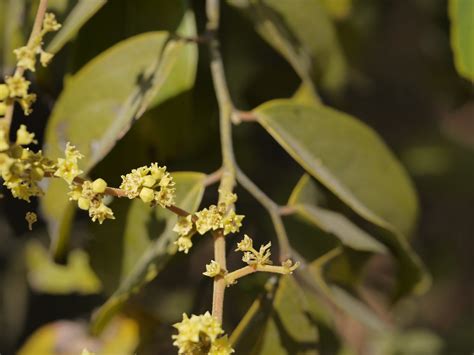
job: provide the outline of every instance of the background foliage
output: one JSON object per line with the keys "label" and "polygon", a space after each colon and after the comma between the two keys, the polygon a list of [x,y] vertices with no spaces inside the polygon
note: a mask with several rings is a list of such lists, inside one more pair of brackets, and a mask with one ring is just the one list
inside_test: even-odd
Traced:
{"label": "background foliage", "polygon": [[[471,237],[474,226],[470,216],[474,198],[473,138],[474,18],[471,0],[434,1],[314,0],[224,1],[220,36],[228,82],[237,107],[255,112],[259,123],[242,123],[233,130],[239,164],[277,203],[293,205],[298,214],[285,218],[293,247],[311,263],[309,275],[321,285],[316,298],[312,287],[303,288],[289,277],[276,284],[260,274],[242,281],[226,295],[225,329],[239,328],[232,336],[238,353],[293,353],[317,346],[323,354],[349,352],[367,345],[377,354],[466,353],[472,350],[473,308]],[[204,30],[203,2],[142,0],[86,1],[50,0],[50,7],[65,25],[46,47],[57,55],[49,68],[38,72],[34,89],[40,96],[32,117],[14,119],[17,126],[25,121],[35,132],[49,157],[57,157],[65,141],[71,140],[87,157],[81,166],[92,178],[101,176],[117,187],[121,174],[152,161],[166,163],[171,171],[213,172],[220,164],[217,111],[208,65],[207,47],[181,41],[170,35],[195,36]],[[177,321],[183,312],[202,313],[209,308],[211,284],[201,276],[203,266],[213,256],[209,240],[203,239],[189,256],[170,255],[167,248],[173,237],[171,214],[153,211],[139,202],[112,201],[117,220],[94,226],[68,203],[62,181],[50,183],[46,197],[34,207],[12,199],[7,191],[0,201],[0,283],[0,353],[13,353],[41,326],[46,325],[21,351],[26,354],[70,341],[73,336],[81,348],[90,341],[84,325],[93,310],[97,332],[117,308],[123,306],[123,318],[115,318],[112,329],[102,335],[104,353],[138,348],[139,353],[172,352],[169,324]],[[0,67],[3,75],[10,73],[15,61],[11,51],[26,40],[37,2],[25,0],[0,0]],[[215,190],[204,190],[204,173],[176,172],[179,205],[191,211],[216,200]],[[240,211],[246,214],[245,231],[263,243],[274,236],[267,214],[245,191],[238,190]],[[425,289],[429,280],[407,237],[433,277],[433,287],[423,296],[401,300],[389,311],[392,302],[414,289]],[[24,212],[39,208],[44,219],[28,233]],[[317,106],[320,100],[333,108]],[[415,183],[413,188],[403,169]],[[228,263],[238,265],[237,256]]]}

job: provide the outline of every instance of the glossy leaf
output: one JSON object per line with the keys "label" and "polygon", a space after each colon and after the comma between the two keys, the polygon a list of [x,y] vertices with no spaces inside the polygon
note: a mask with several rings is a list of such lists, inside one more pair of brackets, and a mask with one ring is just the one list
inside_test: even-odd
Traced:
{"label": "glossy leaf", "polygon": [[[46,130],[45,154],[52,158],[61,156],[66,142],[72,142],[86,157],[79,163],[86,174],[112,149],[118,140],[126,134],[135,119],[139,118],[145,110],[189,89],[193,85],[197,61],[197,50],[194,44],[171,40],[167,32],[151,32],[132,37],[112,47],[94,59],[66,82],[66,86],[56,104]],[[49,223],[49,229],[52,241],[52,250],[55,255],[60,255],[66,243],[74,210],[65,194],[52,193],[65,190],[64,182],[54,180],[49,182],[46,195],[42,200],[42,211]],[[180,31],[190,35],[195,34],[194,18],[190,12],[183,19]]]}
{"label": "glossy leaf", "polygon": [[368,234],[344,216],[336,212],[316,206],[316,199],[308,201],[311,196],[318,195],[309,175],[304,175],[295,187],[287,204],[296,208],[298,214],[322,230],[333,235],[339,239],[342,244],[356,250],[367,251],[381,253],[387,252],[387,248],[373,237]]}
{"label": "glossy leaf", "polygon": [[347,69],[347,64],[339,44],[334,27],[325,9],[320,0],[227,0],[230,4],[242,10],[254,22],[257,32],[289,62],[301,78],[310,85],[320,76],[322,86],[330,90],[338,89],[346,81]]}
{"label": "glossy leaf", "polygon": [[[94,318],[94,330],[97,334],[108,321],[131,295],[136,292],[147,283],[154,279],[161,270],[175,253],[177,249],[174,243],[178,235],[172,230],[177,220],[177,216],[166,210],[159,208],[151,209],[140,200],[132,201],[132,203],[127,215],[127,219],[122,239],[123,245],[122,259],[119,265],[114,264],[114,260],[101,265],[108,268],[100,271],[101,275],[107,276],[109,271],[113,268],[121,268],[121,274],[116,290],[103,306],[99,309]],[[205,174],[190,172],[173,173],[177,188],[176,205],[190,212],[196,211],[199,206],[205,188],[204,184]],[[157,225],[163,224],[161,235],[154,235],[155,230],[149,225]],[[92,253],[97,254],[96,258],[101,258],[100,249]],[[119,237],[115,236],[110,242],[116,242]],[[101,235],[96,236],[100,239]]]}
{"label": "glossy leaf", "polygon": [[415,223],[418,208],[416,195],[410,180],[401,165],[374,131],[363,123],[348,115],[325,106],[310,106],[294,103],[290,100],[273,100],[253,110],[259,122],[295,160],[303,166],[307,171],[359,214],[374,223],[384,226],[393,225],[405,234],[409,234]]}
{"label": "glossy leaf", "polygon": [[401,265],[400,276],[403,280],[397,292],[398,296],[414,288],[420,292],[426,289],[429,282],[423,271],[421,262],[411,249],[405,237],[413,231],[418,209],[417,198],[412,185],[404,169],[374,131],[364,124],[348,115],[321,105],[309,106],[295,103],[290,100],[276,100],[264,104],[254,110],[259,123],[279,142],[282,147],[314,177],[362,217],[384,230],[380,237],[383,242],[393,250]]}
{"label": "glossy leaf", "polygon": [[454,53],[454,58],[455,66],[459,74],[465,78],[474,82],[474,2],[471,0],[449,0],[449,14],[451,22],[451,46]]}
{"label": "glossy leaf", "polygon": [[76,292],[83,294],[89,294],[98,293],[101,289],[101,283],[90,268],[88,255],[82,250],[74,250],[69,254],[67,264],[61,265],[54,263],[49,256],[47,251],[39,242],[31,241],[26,248],[26,261],[28,269],[28,277],[31,287],[37,291],[46,293],[61,294],[66,294]]}
{"label": "glossy leaf", "polygon": [[55,54],[68,42],[74,37],[82,26],[106,3],[106,0],[79,0],[67,17],[60,30],[51,41],[48,45],[46,51]]}

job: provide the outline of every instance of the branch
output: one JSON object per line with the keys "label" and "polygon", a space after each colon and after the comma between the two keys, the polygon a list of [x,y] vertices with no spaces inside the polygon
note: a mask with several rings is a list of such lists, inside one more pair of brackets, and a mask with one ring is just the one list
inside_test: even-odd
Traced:
{"label": "branch", "polygon": [[[225,196],[233,191],[235,184],[235,160],[232,139],[232,115],[234,108],[225,77],[224,67],[219,47],[219,42],[217,38],[217,33],[219,28],[220,10],[220,4],[219,0],[207,0],[206,5],[207,23],[206,28],[211,37],[209,42],[210,60],[210,68],[215,91],[219,108],[220,129],[220,133],[222,157],[222,176],[219,191],[219,202],[223,202]],[[221,276],[214,277],[212,313],[222,324],[224,296],[226,285],[225,279]],[[221,229],[213,233],[214,241],[214,260],[224,269],[226,269],[225,238]]]}
{"label": "branch", "polygon": [[[43,21],[47,8],[48,0],[40,0],[31,34],[27,43],[27,47],[28,46],[32,45],[36,38],[39,34],[41,30]],[[13,116],[14,110],[14,100],[10,99],[6,101],[7,105],[6,111],[4,117],[0,119],[0,129],[4,129],[7,137],[9,134],[10,128]],[[25,68],[17,66],[14,75],[22,76],[24,74]]]}

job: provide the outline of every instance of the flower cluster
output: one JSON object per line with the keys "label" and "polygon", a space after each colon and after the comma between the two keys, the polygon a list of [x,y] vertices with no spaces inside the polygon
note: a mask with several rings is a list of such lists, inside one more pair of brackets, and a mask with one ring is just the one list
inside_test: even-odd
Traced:
{"label": "flower cluster", "polygon": [[183,314],[183,320],[173,326],[178,330],[178,334],[171,337],[175,340],[173,345],[179,348],[178,354],[193,354],[198,355],[202,354],[217,355],[227,355],[234,352],[230,345],[226,335],[222,336],[224,332],[219,321],[208,312],[203,315],[192,315],[190,319],[186,314]]}
{"label": "flower cluster", "polygon": [[54,174],[54,176],[62,178],[70,185],[71,185],[75,178],[84,172],[78,168],[78,161],[84,157],[75,147],[68,142],[66,146],[65,153],[65,158],[58,158],[57,163],[57,169]]}
{"label": "flower cluster", "polygon": [[62,26],[57,22],[54,13],[46,13],[43,22],[41,30],[36,37],[32,38],[27,45],[14,50],[14,54],[16,55],[18,62],[17,66],[23,68],[26,70],[35,71],[37,56],[38,54],[40,57],[40,62],[42,66],[46,66],[52,59],[53,55],[44,51],[42,47],[43,45],[43,37],[49,32],[58,31]]}
{"label": "flower cluster", "polygon": [[113,212],[109,207],[104,204],[103,199],[107,187],[107,183],[103,179],[99,178],[91,182],[89,181],[85,181],[81,184],[75,185],[71,185],[71,190],[69,193],[70,200],[77,201],[78,207],[83,210],[87,210],[93,222],[98,221],[101,225],[105,219],[115,219]]}
{"label": "flower cluster", "polygon": [[237,233],[240,229],[244,215],[237,215],[234,209],[230,207],[236,202],[237,198],[236,194],[228,194],[218,206],[212,205],[197,212],[193,215],[189,215],[186,217],[180,217],[172,230],[180,235],[176,243],[179,251],[184,251],[186,254],[193,245],[191,239],[196,232],[202,235],[210,231],[215,231],[221,228],[224,235],[227,235],[231,233]]}
{"label": "flower cluster", "polygon": [[145,166],[132,170],[132,172],[122,177],[122,183],[120,187],[130,199],[138,197],[145,203],[149,203],[153,206],[157,204],[164,208],[170,206],[174,203],[175,191],[173,177],[166,171],[166,167],[159,167],[157,163],[152,163],[150,167]]}
{"label": "flower cluster", "polygon": [[38,184],[43,178],[46,173],[53,173],[55,169],[55,164],[51,161],[43,156],[41,151],[36,153],[23,146],[36,142],[34,138],[34,134],[27,131],[26,126],[21,125],[16,134],[16,142],[12,144],[8,141],[4,130],[0,130],[0,173],[5,185],[11,192],[14,197],[30,202],[30,197],[43,195],[43,191]]}
{"label": "flower cluster", "polygon": [[[253,240],[249,236],[245,234],[244,239],[240,241],[237,245],[236,251],[240,251],[244,253],[244,254],[241,260],[250,266],[255,267],[262,267],[266,265],[271,265],[272,261],[270,260],[271,252],[270,253],[271,242],[261,246],[258,251],[253,247]],[[294,263],[289,259],[282,263],[280,273],[284,273],[289,274],[293,272],[299,266],[299,262]]]}
{"label": "flower cluster", "polygon": [[31,83],[25,79],[23,72],[25,70],[35,71],[37,56],[40,55],[40,63],[45,67],[51,60],[53,55],[44,51],[42,47],[44,36],[49,32],[57,31],[61,26],[56,20],[55,15],[51,13],[46,13],[43,22],[40,32],[33,38],[29,41],[27,45],[14,50],[17,60],[17,67],[23,69],[22,71],[16,71],[14,75],[6,78],[5,83],[0,85],[0,116],[5,115],[7,106],[5,100],[13,100],[18,102],[24,110],[25,115],[31,114],[31,105],[36,101],[36,95],[27,92]]}

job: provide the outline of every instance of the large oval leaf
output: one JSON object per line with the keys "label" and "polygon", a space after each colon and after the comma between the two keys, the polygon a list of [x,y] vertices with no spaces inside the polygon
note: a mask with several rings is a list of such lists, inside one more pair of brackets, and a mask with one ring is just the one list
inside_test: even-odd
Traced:
{"label": "large oval leaf", "polygon": [[418,208],[416,195],[408,177],[400,164],[374,131],[361,122],[345,114],[324,106],[309,106],[295,103],[290,100],[274,100],[259,107],[253,111],[262,125],[280,144],[284,149],[312,175],[361,216],[382,229],[379,234],[382,241],[390,247],[402,265],[399,276],[401,280],[396,294],[397,298],[403,294],[412,290],[423,292],[429,283],[421,262],[411,249],[405,237],[413,230]]}
{"label": "large oval leaf", "polygon": [[274,100],[258,107],[254,112],[259,122],[280,144],[284,149],[312,175],[359,214],[374,223],[388,227],[392,225],[407,235],[413,230],[418,208],[416,195],[410,180],[402,167],[375,132],[364,124],[348,115],[325,106],[309,106],[295,103],[290,100]]}
{"label": "large oval leaf", "polygon": [[474,82],[474,1],[470,0],[449,0],[449,14],[451,22],[451,46],[454,53],[454,61],[458,73],[467,79]]}
{"label": "large oval leaf", "polygon": [[310,85],[316,80],[321,79],[320,85],[330,90],[338,89],[346,80],[347,70],[347,63],[340,47],[334,26],[320,0],[227,0],[230,4],[239,8],[253,21],[259,34],[284,57],[290,63],[301,78]]}
{"label": "large oval leaf", "polygon": [[[172,230],[177,220],[177,216],[161,208],[152,209],[139,200],[134,200],[131,205],[128,212],[122,239],[118,234],[110,235],[106,229],[97,229],[95,245],[99,247],[91,249],[93,266],[96,259],[96,264],[99,268],[98,275],[108,279],[111,270],[120,270],[119,281],[114,285],[116,290],[103,306],[98,310],[94,317],[93,324],[94,332],[99,333],[111,318],[121,307],[131,295],[153,279],[176,252],[176,246],[173,244],[178,235]],[[191,172],[172,173],[177,186],[176,205],[192,213],[198,209],[205,187],[204,182],[206,175],[201,173]],[[102,251],[112,247],[121,239],[122,243],[120,254],[110,255],[105,259]],[[154,235],[157,229],[149,226],[163,225],[161,235]],[[111,282],[104,281],[111,288]]]}
{"label": "large oval leaf", "polygon": [[[66,82],[66,86],[54,109],[46,130],[45,153],[50,158],[60,157],[67,141],[75,145],[86,156],[80,163],[82,168],[86,173],[100,161],[129,129],[133,121],[141,116],[145,110],[189,89],[193,84],[195,76],[197,60],[197,49],[195,45],[179,41],[172,40],[167,32],[150,32],[129,38],[112,47],[94,59]],[[49,181],[46,195],[42,200],[42,211],[48,222],[53,252],[56,256],[61,255],[66,244],[74,211],[73,205],[67,200],[65,183],[61,181]],[[192,13],[187,13],[183,19],[179,32],[188,35],[192,35],[196,32]]]}

